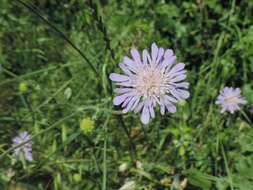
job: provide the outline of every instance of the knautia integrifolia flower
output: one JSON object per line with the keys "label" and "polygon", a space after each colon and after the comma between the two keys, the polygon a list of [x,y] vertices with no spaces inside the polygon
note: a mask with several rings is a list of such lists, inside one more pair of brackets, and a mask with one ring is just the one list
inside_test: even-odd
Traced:
{"label": "knautia integrifolia flower", "polygon": [[185,64],[176,62],[176,57],[171,49],[158,48],[154,42],[151,47],[151,56],[145,48],[142,52],[142,57],[134,47],[131,50],[132,59],[126,56],[124,58],[122,62],[118,65],[124,73],[124,75],[115,73],[110,74],[110,79],[115,82],[117,87],[114,91],[119,95],[113,98],[114,105],[118,105],[122,104],[124,114],[130,111],[141,112],[141,119],[142,123],[147,124],[151,118],[155,118],[155,113],[154,108],[159,105],[161,114],[164,115],[166,110],[172,113],[176,112],[176,108],[175,104],[179,101],[188,98],[190,94],[187,90],[189,83],[183,82],[186,78]]}
{"label": "knautia integrifolia flower", "polygon": [[232,113],[232,115],[235,111],[240,109],[239,106],[241,104],[245,104],[248,102],[242,97],[241,96],[241,90],[238,88],[228,87],[226,87],[220,91],[220,95],[217,98],[217,99],[215,103],[221,106],[221,113],[228,112]]}
{"label": "knautia integrifolia flower", "polygon": [[[24,158],[29,161],[32,161],[33,160],[32,153],[32,144],[31,142],[27,142],[27,143],[15,149],[14,150],[14,155],[17,156],[21,156],[19,155],[23,154]],[[29,140],[30,140],[30,136],[27,131],[20,133],[18,136],[14,137],[12,141],[13,141],[12,147],[15,147]]]}

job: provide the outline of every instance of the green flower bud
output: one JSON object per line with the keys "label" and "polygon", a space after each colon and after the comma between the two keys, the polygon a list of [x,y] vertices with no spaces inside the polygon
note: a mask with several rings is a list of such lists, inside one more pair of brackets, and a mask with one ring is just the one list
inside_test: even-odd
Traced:
{"label": "green flower bud", "polygon": [[92,132],[94,128],[94,124],[95,124],[93,120],[89,117],[82,119],[80,123],[80,127],[81,131],[83,131],[84,134],[87,134]]}
{"label": "green flower bud", "polygon": [[80,182],[82,178],[81,174],[77,173],[76,172],[73,176],[73,180],[78,183],[79,182]]}
{"label": "green flower bud", "polygon": [[23,94],[24,93],[28,90],[27,84],[24,82],[20,82],[19,85],[19,92]]}

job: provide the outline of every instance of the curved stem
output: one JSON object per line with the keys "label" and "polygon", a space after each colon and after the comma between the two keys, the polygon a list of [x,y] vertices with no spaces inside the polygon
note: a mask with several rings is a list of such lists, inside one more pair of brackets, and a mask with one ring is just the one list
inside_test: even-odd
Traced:
{"label": "curved stem", "polygon": [[22,0],[15,0],[24,6],[35,14],[42,20],[47,24],[55,31],[66,41],[67,41],[70,46],[79,53],[82,58],[86,61],[96,75],[98,75],[99,74],[95,68],[90,61],[84,54],[69,38],[59,29],[54,25],[47,19],[43,16],[42,15],[37,8],[33,5],[27,3]]}

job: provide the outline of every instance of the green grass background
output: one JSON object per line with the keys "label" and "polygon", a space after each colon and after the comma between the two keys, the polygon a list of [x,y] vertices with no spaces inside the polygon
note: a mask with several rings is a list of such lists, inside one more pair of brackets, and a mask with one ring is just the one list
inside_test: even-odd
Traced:
{"label": "green grass background", "polygon": [[[253,0],[149,0],[91,0],[1,0],[0,5],[0,189],[21,190],[33,189],[80,190],[118,189],[128,180],[135,182],[137,190],[162,190],[181,189],[202,190],[253,190],[253,113],[251,105],[253,101],[252,78],[253,74]],[[111,84],[108,80],[108,74],[113,71],[119,72],[118,64],[124,55],[128,55],[132,46],[140,50],[150,47],[153,42],[175,51],[178,61],[185,63],[188,71],[187,80],[190,84],[191,97],[185,102],[181,102],[176,113],[161,117],[159,113],[147,126],[142,126],[138,114],[131,113],[123,115],[112,104]],[[234,115],[220,114],[219,109],[214,103],[219,91],[225,86],[241,87],[243,96],[248,100],[248,105]],[[19,133],[26,130],[32,135],[34,161],[30,163],[12,156],[11,139]],[[94,128],[91,133],[80,130],[80,123],[85,117],[94,120]],[[118,167],[124,163],[128,165],[123,173]],[[187,179],[186,188],[182,184],[183,179]]]}

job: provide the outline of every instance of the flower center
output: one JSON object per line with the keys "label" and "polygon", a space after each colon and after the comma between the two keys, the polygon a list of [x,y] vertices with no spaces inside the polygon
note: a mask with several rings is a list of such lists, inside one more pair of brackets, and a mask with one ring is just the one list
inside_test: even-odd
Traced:
{"label": "flower center", "polygon": [[161,95],[165,94],[165,79],[164,74],[158,69],[150,66],[146,66],[148,67],[144,67],[136,76],[135,81],[135,86],[138,93],[145,98],[152,96],[154,96],[158,97]]}
{"label": "flower center", "polygon": [[230,96],[226,98],[224,99],[226,100],[224,100],[226,104],[237,104],[238,99],[237,98],[236,96]]}

